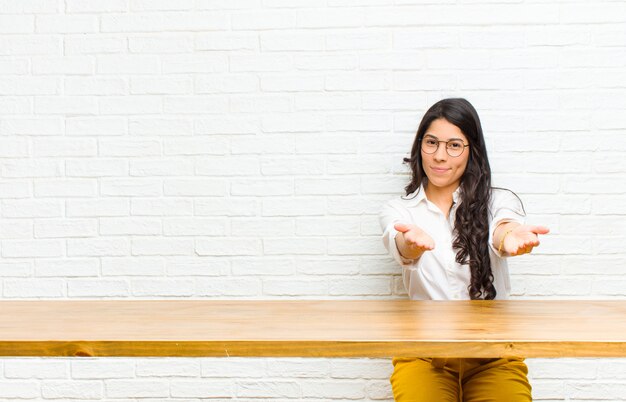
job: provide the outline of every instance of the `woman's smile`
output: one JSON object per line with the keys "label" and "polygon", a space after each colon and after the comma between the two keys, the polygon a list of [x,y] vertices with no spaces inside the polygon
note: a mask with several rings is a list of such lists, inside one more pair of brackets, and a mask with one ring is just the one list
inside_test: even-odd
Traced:
{"label": "woman's smile", "polygon": [[442,174],[447,173],[450,169],[451,168],[441,167],[437,167],[431,166],[431,170],[435,173]]}

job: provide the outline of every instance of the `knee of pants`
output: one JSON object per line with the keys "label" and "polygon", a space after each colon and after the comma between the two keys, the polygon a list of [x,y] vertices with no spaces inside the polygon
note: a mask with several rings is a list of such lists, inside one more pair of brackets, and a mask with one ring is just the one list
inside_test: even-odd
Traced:
{"label": "knee of pants", "polygon": [[413,358],[399,358],[393,360],[394,364],[394,370],[390,379],[395,402],[430,402],[434,401],[443,402],[457,402],[459,397],[459,391],[458,380],[453,374],[446,370],[433,367],[431,363],[431,359]]}
{"label": "knee of pants", "polygon": [[505,364],[499,365],[480,372],[467,379],[463,385],[463,398],[465,402],[498,402],[502,401],[515,402],[532,402],[532,388],[527,378],[528,369],[525,363],[521,360],[512,360]]}

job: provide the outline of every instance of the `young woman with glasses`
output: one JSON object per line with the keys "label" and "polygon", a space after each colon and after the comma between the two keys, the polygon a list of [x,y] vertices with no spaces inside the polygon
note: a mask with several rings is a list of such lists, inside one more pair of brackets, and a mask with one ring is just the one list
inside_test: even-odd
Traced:
{"label": "young woman with glasses", "polygon": [[[506,257],[530,253],[539,243],[538,235],[548,233],[548,227],[524,225],[524,211],[520,199],[511,191],[492,187],[490,167],[479,117],[473,106],[465,99],[453,98],[439,101],[426,112],[418,128],[410,157],[403,160],[412,170],[411,182],[405,187],[406,196],[391,200],[384,207],[380,216],[384,244],[391,255],[403,268],[403,282],[411,300],[429,300],[506,299],[511,292]],[[532,401],[530,385],[527,378],[528,370],[523,358],[504,358],[482,359],[474,358],[440,359],[420,357],[393,357],[394,370],[390,379],[395,401],[436,402]]]}

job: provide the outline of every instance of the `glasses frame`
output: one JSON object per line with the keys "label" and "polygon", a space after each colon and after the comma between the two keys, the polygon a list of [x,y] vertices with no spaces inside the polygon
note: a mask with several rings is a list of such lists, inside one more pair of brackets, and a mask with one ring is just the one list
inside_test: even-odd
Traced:
{"label": "glasses frame", "polygon": [[[425,153],[430,155],[434,154],[438,151],[440,143],[447,143],[445,148],[446,152],[449,156],[454,158],[459,157],[462,155],[466,148],[470,146],[469,144],[465,144],[461,139],[454,139],[446,141],[440,140],[436,137],[430,134],[424,134],[420,139],[420,147],[421,151]],[[431,137],[437,142],[437,146],[433,152],[428,152],[424,150],[424,146],[423,142],[426,136]],[[450,150],[447,144],[454,141],[459,141],[464,145],[461,151],[458,155],[454,155],[450,154]]]}

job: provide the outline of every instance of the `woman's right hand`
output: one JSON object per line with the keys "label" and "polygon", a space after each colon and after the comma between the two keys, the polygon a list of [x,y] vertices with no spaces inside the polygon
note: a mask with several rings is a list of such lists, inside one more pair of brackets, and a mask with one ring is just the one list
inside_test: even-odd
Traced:
{"label": "woman's right hand", "polygon": [[400,252],[406,259],[414,259],[418,258],[426,251],[434,249],[435,245],[433,240],[427,233],[417,226],[410,224],[396,223],[394,227],[397,231],[402,233],[402,244],[398,244]]}

